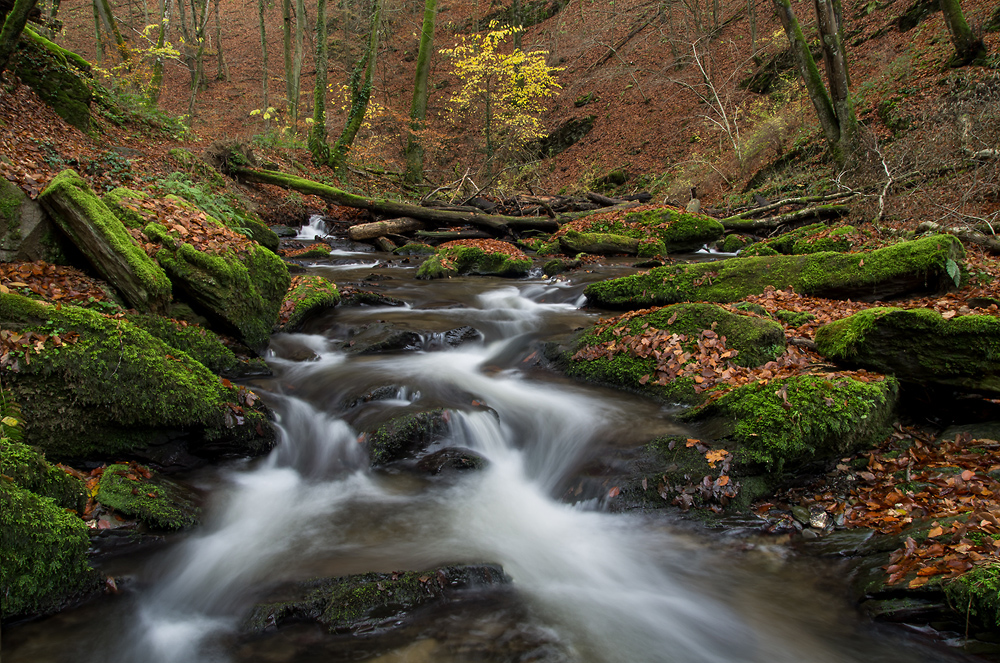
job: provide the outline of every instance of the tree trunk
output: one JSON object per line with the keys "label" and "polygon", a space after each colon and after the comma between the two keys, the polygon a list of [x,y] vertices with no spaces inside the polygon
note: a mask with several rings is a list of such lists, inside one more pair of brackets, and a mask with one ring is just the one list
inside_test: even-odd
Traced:
{"label": "tree trunk", "polygon": [[417,59],[414,89],[410,118],[411,122],[406,151],[407,167],[405,177],[407,182],[417,185],[423,178],[423,164],[424,150],[419,133],[424,127],[429,93],[428,82],[436,18],[437,0],[425,0],[423,22]]}
{"label": "tree trunk", "polygon": [[37,0],[15,0],[13,7],[7,14],[0,33],[0,74],[6,69],[21,34],[27,22],[29,14],[37,4]]}
{"label": "tree trunk", "polygon": [[223,48],[221,23],[220,14],[220,0],[213,0],[215,24],[216,26],[216,37],[218,57],[217,58],[217,67],[216,80],[229,81],[229,76],[228,66],[225,61]]}
{"label": "tree trunk", "polygon": [[[381,20],[382,0],[375,0],[371,21],[368,45],[364,53],[353,71],[350,84],[352,95],[352,104],[345,126],[331,152],[330,165],[336,170],[340,170],[346,165],[347,155],[363,122],[370,98],[378,48],[378,37]],[[362,84],[362,74],[365,79]]]}
{"label": "tree trunk", "polygon": [[960,5],[960,0],[940,0],[940,5],[956,52],[949,65],[955,67],[962,66],[968,64],[987,51],[982,40],[974,36],[965,18]]}
{"label": "tree trunk", "polygon": [[348,231],[349,238],[354,241],[358,241],[371,239],[389,234],[401,234],[425,229],[425,222],[409,217],[401,217],[399,218],[370,223],[365,223],[351,226]]}
{"label": "tree trunk", "polygon": [[294,90],[293,56],[292,37],[294,16],[292,9],[292,0],[282,0],[282,33],[283,55],[285,78],[286,108],[289,122],[293,115],[293,104],[295,99]]}
{"label": "tree trunk", "polygon": [[289,119],[294,134],[298,135],[298,128],[301,85],[301,74],[303,62],[304,36],[307,20],[304,0],[296,0],[296,23],[292,73],[293,85]]}
{"label": "tree trunk", "polygon": [[112,34],[121,60],[126,63],[131,60],[131,53],[122,36],[108,0],[94,0],[103,23],[110,34]]}
{"label": "tree trunk", "polygon": [[[147,103],[151,108],[156,106],[162,89],[163,71],[164,66],[162,54],[157,56],[154,62]],[[160,24],[156,45],[156,49],[162,49],[165,44],[166,35],[169,28],[170,8],[173,0],[162,0]]]}
{"label": "tree trunk", "polygon": [[265,110],[269,107],[268,78],[268,57],[266,33],[265,12],[265,0],[258,0],[258,12],[259,22],[260,40],[262,52],[262,62],[263,72],[262,76],[263,98],[263,109]]}
{"label": "tree trunk", "polygon": [[326,18],[326,10],[327,0],[317,0],[316,33],[316,79],[314,89],[313,112],[313,121],[308,135],[307,144],[314,164],[319,165],[328,163],[330,156],[327,139],[325,109],[327,85],[328,85],[327,58],[328,40]]}

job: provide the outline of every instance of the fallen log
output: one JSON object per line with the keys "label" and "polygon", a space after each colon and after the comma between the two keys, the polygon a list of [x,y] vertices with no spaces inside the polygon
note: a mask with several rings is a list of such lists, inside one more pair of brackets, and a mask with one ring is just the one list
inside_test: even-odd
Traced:
{"label": "fallen log", "polygon": [[425,222],[409,217],[401,217],[382,221],[353,225],[348,230],[348,235],[351,240],[356,241],[366,240],[393,234],[402,234],[425,229]]}
{"label": "fallen log", "polygon": [[849,214],[850,208],[845,205],[822,205],[760,219],[730,218],[720,220],[726,231],[746,233],[764,229],[773,229],[783,225],[816,221],[841,217]]}
{"label": "fallen log", "polygon": [[471,230],[449,231],[430,231],[420,230],[415,233],[416,237],[432,242],[443,242],[464,239],[489,239],[493,236],[483,231],[470,229]]}
{"label": "fallen log", "polygon": [[[752,208],[719,220],[724,223],[730,221],[734,221],[777,210],[786,205],[806,205],[810,203],[823,202],[828,202],[836,200],[844,202],[854,198],[856,194],[834,194],[791,198],[761,205],[758,200],[758,207]],[[755,194],[755,200],[760,197]]]}
{"label": "fallen log", "polygon": [[964,242],[976,244],[985,247],[993,253],[1000,253],[1000,238],[994,235],[987,234],[971,228],[959,226],[953,226],[949,227],[933,222],[928,221],[920,224],[917,228],[918,232],[930,232],[947,233],[956,236]]}
{"label": "fallen log", "polygon": [[228,168],[231,175],[245,181],[274,185],[298,191],[307,195],[315,195],[333,204],[367,210],[379,214],[394,217],[409,217],[427,222],[450,225],[469,224],[488,229],[495,235],[508,235],[512,230],[535,229],[553,232],[560,226],[556,220],[545,218],[515,217],[439,210],[382,198],[364,198],[318,182],[276,171],[255,170],[230,164]]}

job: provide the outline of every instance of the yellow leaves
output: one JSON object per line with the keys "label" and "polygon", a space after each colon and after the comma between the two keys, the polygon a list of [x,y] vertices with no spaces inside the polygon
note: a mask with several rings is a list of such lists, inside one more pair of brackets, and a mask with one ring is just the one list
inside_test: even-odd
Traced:
{"label": "yellow leaves", "polygon": [[728,451],[724,449],[719,449],[715,450],[712,450],[706,453],[705,457],[711,467],[715,468],[717,463],[722,461],[725,457],[729,455]]}

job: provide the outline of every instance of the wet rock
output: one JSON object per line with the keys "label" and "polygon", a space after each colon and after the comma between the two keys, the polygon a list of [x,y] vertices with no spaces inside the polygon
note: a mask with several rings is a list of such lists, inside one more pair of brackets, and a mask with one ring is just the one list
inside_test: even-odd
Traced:
{"label": "wet rock", "polygon": [[406,414],[392,419],[378,427],[365,433],[365,441],[369,454],[371,466],[378,467],[401,459],[413,457],[417,452],[442,439],[447,432],[450,415],[447,410],[437,409],[432,411]]}
{"label": "wet rock", "polygon": [[287,238],[296,237],[298,234],[298,230],[283,224],[270,225],[271,230],[280,238]]}
{"label": "wet rock", "polygon": [[448,347],[457,347],[465,343],[478,341],[483,338],[482,334],[477,330],[470,326],[463,326],[440,333],[429,334],[428,339],[425,345],[425,350],[435,350],[444,349]]}
{"label": "wet rock", "polygon": [[420,350],[423,345],[423,339],[419,333],[409,330],[399,329],[390,323],[376,322],[353,329],[343,347],[344,351],[350,354],[372,354]]}
{"label": "wet rock", "polygon": [[335,633],[353,633],[395,628],[415,609],[431,604],[447,602],[461,592],[483,587],[508,583],[509,579],[499,565],[483,564],[462,566],[447,566],[420,572],[373,573],[306,581],[286,589],[284,596],[277,600],[257,604],[244,622],[243,629],[257,634],[292,621],[314,621]]}
{"label": "wet rock", "polygon": [[475,275],[520,278],[528,275],[532,263],[530,259],[513,244],[493,239],[459,240],[444,243],[438,247],[436,253],[425,260],[418,269],[416,277],[422,279],[448,278],[460,275]]}
{"label": "wet rock", "polygon": [[118,513],[135,518],[150,528],[161,530],[181,530],[196,526],[200,520],[199,497],[194,490],[176,481],[136,464],[112,464],[103,470],[95,499],[102,505],[112,508]]}
{"label": "wet rock", "polygon": [[285,295],[279,312],[278,331],[289,333],[299,331],[309,319],[336,306],[342,300],[336,284],[322,277],[314,275],[293,277],[288,291]]}
{"label": "wet rock", "polygon": [[450,471],[480,470],[485,468],[488,464],[488,460],[479,454],[468,449],[453,447],[449,447],[423,457],[417,462],[417,470],[435,475]]}
{"label": "wet rock", "polygon": [[50,263],[65,264],[64,249],[62,244],[66,242],[62,234],[49,217],[45,215],[39,203],[30,199],[16,184],[3,179],[0,183],[0,261],[20,261],[31,262],[40,260]]}
{"label": "wet rock", "polygon": [[866,310],[828,324],[817,330],[815,338],[819,353],[837,362],[893,375],[906,382],[935,385],[1000,395],[1000,319],[989,315],[968,315],[947,319],[932,309],[904,309],[880,307]]}

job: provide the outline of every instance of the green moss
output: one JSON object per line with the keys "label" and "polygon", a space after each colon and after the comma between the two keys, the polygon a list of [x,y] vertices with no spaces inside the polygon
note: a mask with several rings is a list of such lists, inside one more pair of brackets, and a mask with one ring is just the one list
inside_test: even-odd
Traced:
{"label": "green moss", "polygon": [[735,253],[750,245],[753,242],[747,237],[735,234],[726,235],[718,247],[721,252],[728,253]]}
{"label": "green moss", "polygon": [[383,465],[407,456],[412,451],[425,447],[442,436],[448,430],[444,410],[439,409],[431,411],[408,414],[395,418],[365,435],[369,452],[370,462],[373,467]]}
{"label": "green moss", "polygon": [[100,234],[106,243],[125,263],[132,278],[138,282],[140,289],[135,288],[130,279],[118,278],[118,274],[105,268],[107,259],[103,254],[87,254],[91,264],[128,297],[130,304],[140,310],[160,310],[170,298],[171,283],[162,269],[141,249],[115,214],[92,192],[87,184],[75,171],[69,169],[63,171],[53,179],[39,197],[39,201],[52,213],[56,221],[77,246],[86,253],[88,244],[78,238],[74,229],[61,215],[62,204],[66,204],[89,221],[94,230]]}
{"label": "green moss", "polygon": [[894,245],[868,253],[842,254],[829,252],[799,256],[754,257],[655,268],[643,273],[592,284],[584,291],[590,304],[607,308],[641,308],[684,301],[734,302],[764,291],[769,285],[779,289],[792,289],[801,294],[831,298],[846,297],[861,299],[869,292],[897,294],[942,291],[955,285],[947,270],[964,257],[961,241],[951,235],[940,235]]}
{"label": "green moss", "polygon": [[410,242],[396,249],[392,252],[397,255],[434,255],[438,249],[428,244],[416,242]]}
{"label": "green moss", "polygon": [[102,199],[105,204],[126,227],[140,229],[147,225],[152,218],[156,218],[152,212],[139,209],[135,201],[143,201],[149,198],[146,193],[123,187],[118,187],[105,194]]}
{"label": "green moss", "polygon": [[662,251],[648,252],[644,255],[654,255],[695,250],[722,237],[723,225],[710,217],[682,212],[669,208],[660,208],[643,212],[634,212],[626,214],[624,222],[616,219],[598,218],[590,220],[577,230],[585,234],[605,234],[652,242],[662,242]]}
{"label": "green moss", "polygon": [[944,583],[943,587],[950,607],[959,615],[986,629],[995,629],[1000,627],[1000,565],[993,563],[974,567],[969,571],[949,582]]}
{"label": "green moss", "polygon": [[282,308],[293,307],[288,319],[281,327],[281,331],[292,332],[298,330],[307,318],[319,312],[336,306],[340,302],[341,297],[336,285],[320,276],[306,276],[298,279],[289,290],[285,297]]}
{"label": "green moss", "polygon": [[317,243],[305,251],[297,252],[293,255],[287,255],[286,259],[294,260],[316,258],[328,258],[331,253],[330,247],[321,243]]}
{"label": "green moss", "polygon": [[191,324],[185,325],[176,320],[149,314],[127,313],[125,317],[128,321],[174,348],[184,352],[216,374],[240,374],[245,366],[232,350],[226,346],[218,335],[200,326]]}
{"label": "green moss", "polygon": [[51,465],[46,461],[44,455],[25,444],[0,437],[0,474],[12,479],[17,486],[43,497],[50,498],[61,508],[82,512],[86,498],[86,491],[83,482],[59,468]]}
{"label": "green moss", "polygon": [[790,254],[805,254],[829,251],[845,252],[851,250],[853,243],[851,236],[856,230],[853,226],[847,225],[832,229],[825,236],[817,237],[818,233],[807,234],[794,242],[791,248]]}
{"label": "green moss", "polygon": [[0,476],[0,612],[5,618],[53,612],[99,587],[101,577],[89,567],[87,560],[89,541],[88,530],[83,521],[59,506],[51,499],[39,496],[16,485],[5,477]]}
{"label": "green moss", "polygon": [[946,320],[934,310],[881,307],[865,310],[843,319],[825,325],[816,332],[816,341],[819,352],[832,360],[896,375],[902,379],[923,382],[931,381],[967,388],[1000,393],[1000,319],[989,315],[968,315]]}
{"label": "green moss", "polygon": [[786,324],[793,327],[799,327],[807,323],[816,319],[816,315],[805,311],[797,311],[779,310],[775,312],[775,317]]}
{"label": "green moss", "polygon": [[568,375],[576,378],[638,392],[666,402],[699,403],[704,398],[694,390],[694,380],[689,377],[682,377],[661,385],[654,384],[652,380],[642,383],[643,376],[653,376],[657,363],[654,357],[641,358],[624,351],[617,352],[611,359],[603,357],[589,360],[575,360],[567,359],[578,351],[614,341],[626,335],[638,335],[655,329],[687,336],[688,340],[682,344],[686,352],[696,350],[696,343],[701,330],[714,329],[721,336],[726,336],[726,347],[739,352],[732,362],[741,366],[758,366],[775,359],[784,351],[784,334],[780,325],[769,320],[733,314],[719,307],[709,304],[678,304],[657,309],[649,313],[621,321],[600,331],[598,325],[583,333],[565,359],[565,369]]}
{"label": "green moss", "polygon": [[527,276],[531,266],[530,258],[517,259],[500,252],[487,252],[477,247],[467,246],[439,248],[437,254],[425,260],[418,270],[417,279],[432,279],[471,274],[515,278]]}
{"label": "green moss", "polygon": [[38,40],[30,38],[32,33],[27,33],[25,38],[19,40],[12,68],[22,82],[32,88],[41,99],[69,124],[85,132],[90,130],[90,105],[93,93],[75,69],[77,61],[66,57],[67,50],[56,47],[60,52],[55,52]]}
{"label": "green moss", "polygon": [[134,517],[154,529],[177,530],[189,528],[198,525],[200,510],[191,498],[191,493],[172,480],[155,474],[148,478],[136,472],[134,467],[124,464],[115,464],[105,468],[101,476],[96,497],[98,502],[126,516]]}
{"label": "green moss", "polygon": [[893,378],[877,381],[865,382],[845,377],[834,379],[806,375],[740,386],[707,405],[682,413],[682,420],[717,419],[726,427],[720,441],[738,444],[737,459],[744,463],[760,464],[770,470],[780,470],[785,464],[798,464],[814,458],[826,458],[851,452],[867,446],[886,435],[898,394],[898,384]]}
{"label": "green moss", "polygon": [[57,458],[105,457],[146,447],[156,438],[158,429],[186,430],[188,434],[202,434],[206,440],[227,439],[250,455],[270,449],[270,427],[263,412],[246,407],[238,417],[229,406],[241,404],[241,393],[236,387],[226,387],[205,366],[125,320],[109,318],[88,309],[63,305],[61,309],[12,294],[0,294],[0,325],[7,329],[34,330],[49,334],[79,333],[79,339],[57,348],[49,344],[21,364],[19,372],[7,372],[4,381],[22,407],[26,419],[25,440]]}

